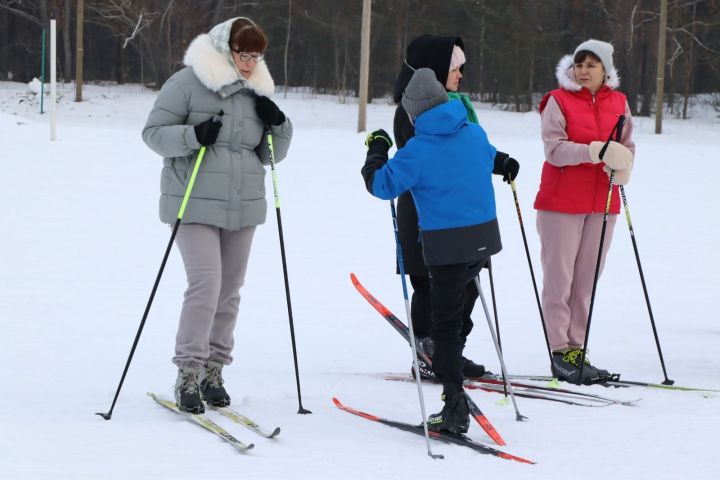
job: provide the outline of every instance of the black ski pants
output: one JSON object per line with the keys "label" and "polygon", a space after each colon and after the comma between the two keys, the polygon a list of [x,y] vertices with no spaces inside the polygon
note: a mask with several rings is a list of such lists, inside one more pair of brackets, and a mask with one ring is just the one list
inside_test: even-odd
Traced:
{"label": "black ski pants", "polygon": [[432,308],[430,334],[435,346],[433,358],[433,371],[444,386],[446,391],[452,389],[457,390],[462,388],[463,377],[462,368],[462,353],[467,335],[472,327],[472,322],[468,326],[465,320],[469,319],[476,300],[479,295],[474,280],[486,261],[469,263],[437,266],[430,266],[431,308]]}
{"label": "black ski pants", "polygon": [[[432,310],[430,277],[427,275],[415,275],[411,274],[409,276],[413,291],[411,301],[411,317],[415,336],[419,338],[429,337],[431,328],[432,321],[431,314]],[[473,324],[471,316],[478,293],[474,282],[470,282],[467,286],[465,299],[466,303],[464,313],[462,332],[463,342],[473,329]]]}

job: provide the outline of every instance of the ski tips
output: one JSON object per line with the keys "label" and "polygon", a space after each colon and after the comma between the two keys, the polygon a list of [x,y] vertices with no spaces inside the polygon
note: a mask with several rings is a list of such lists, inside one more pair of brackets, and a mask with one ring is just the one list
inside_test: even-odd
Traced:
{"label": "ski tips", "polygon": [[560,388],[559,379],[558,381],[557,377],[553,377],[550,381],[547,382],[547,386],[551,388]]}
{"label": "ski tips", "polygon": [[505,446],[506,443],[500,434],[484,414],[475,403],[467,392],[464,392],[467,400],[471,415],[495,443],[501,446]]}
{"label": "ski tips", "polygon": [[472,415],[478,423],[488,435],[497,445],[504,446],[506,445],[506,443],[499,433],[489,421],[485,415],[481,413],[477,414],[472,414]]}
{"label": "ski tips", "polygon": [[530,464],[534,465],[536,462],[520,457],[510,454],[504,452],[500,452],[497,456],[508,460],[513,460],[521,463]]}
{"label": "ski tips", "polygon": [[342,404],[336,397],[332,397],[333,403],[340,409],[345,411],[367,419],[373,421],[379,421],[380,419],[376,416],[348,407]]}

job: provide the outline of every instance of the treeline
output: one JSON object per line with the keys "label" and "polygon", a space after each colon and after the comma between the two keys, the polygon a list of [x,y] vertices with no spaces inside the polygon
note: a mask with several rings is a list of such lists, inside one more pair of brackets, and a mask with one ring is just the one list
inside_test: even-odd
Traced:
{"label": "treeline", "polygon": [[[370,98],[388,95],[403,59],[406,44],[417,35],[427,33],[462,36],[468,58],[462,88],[482,101],[505,104],[513,110],[524,111],[537,107],[537,94],[556,87],[554,70],[559,58],[588,37],[609,41],[615,45],[615,61],[622,78],[622,87],[635,114],[649,115],[654,104],[660,0],[376,0],[372,2]],[[357,94],[362,0],[267,0],[259,1],[217,0],[84,0],[84,79],[142,83],[157,87],[182,66],[182,57],[191,39],[232,16],[248,16],[260,23],[271,40],[266,58],[277,85],[308,88],[313,92],[337,94],[341,100]],[[665,81],[665,97],[671,109],[682,108],[687,95],[720,91],[720,0],[669,0]],[[41,30],[54,17],[58,23],[58,77],[68,83],[74,76],[77,0],[0,0],[0,79],[25,82],[41,74]]]}

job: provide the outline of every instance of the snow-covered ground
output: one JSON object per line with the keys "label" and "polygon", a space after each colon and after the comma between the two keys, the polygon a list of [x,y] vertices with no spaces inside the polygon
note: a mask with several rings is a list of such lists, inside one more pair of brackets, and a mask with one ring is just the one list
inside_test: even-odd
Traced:
{"label": "snow-covered ground", "polygon": [[[367,195],[359,171],[364,159],[363,134],[356,133],[356,104],[339,105],[333,97],[281,96],[276,100],[296,125],[290,154],[278,171],[304,405],[313,415],[297,415],[297,402],[275,213],[256,234],[238,323],[235,364],[225,370],[227,383],[236,408],[265,426],[282,426],[280,437],[268,441],[225,419],[217,419],[240,439],[254,442],[257,448],[244,455],[152,401],[144,394],[150,390],[171,397],[176,370],[170,361],[185,281],[179,253],[173,250],[111,422],[93,414],[108,410],[171,231],[156,219],[161,159],[144,146],[139,135],[156,93],[137,86],[86,86],[83,103],[73,103],[73,85],[60,92],[57,142],[49,141],[49,115],[40,115],[36,97],[21,83],[0,83],[0,106],[2,234],[0,238],[0,350],[5,358],[0,393],[0,473],[1,479],[388,478],[638,479],[719,478],[716,438],[720,425],[720,394],[592,387],[583,390],[624,399],[643,398],[635,407],[584,408],[519,398],[519,409],[530,421],[517,423],[511,406],[498,404],[499,395],[474,391],[470,394],[508,442],[504,450],[539,462],[528,466],[436,442],[431,445],[445,460],[428,459],[424,439],[343,413],[330,402],[334,395],[350,406],[389,418],[420,423],[416,385],[384,381],[378,373],[409,371],[411,351],[378,314],[356,293],[349,280],[350,271],[404,320],[404,307],[399,277],[394,274],[394,241],[388,204]],[[663,135],[653,135],[654,119],[636,118],[637,161],[627,192],[640,253],[669,374],[678,384],[720,388],[719,274],[717,190],[720,119],[709,109],[686,121],[665,119]],[[590,343],[594,363],[630,379],[660,382],[662,376],[625,219],[620,218],[605,272],[599,285]],[[504,248],[493,263],[504,351],[510,372],[547,374],[546,350],[510,187],[494,179]],[[543,158],[538,114],[501,112],[479,105],[479,117],[494,144],[521,161],[518,191],[535,272],[541,277],[533,202]],[[498,372],[498,363],[480,307],[465,354]],[[379,100],[369,107],[368,128],[392,128],[393,106]],[[424,386],[427,410],[440,409],[440,386]],[[480,442],[491,442],[477,424],[468,433]]]}

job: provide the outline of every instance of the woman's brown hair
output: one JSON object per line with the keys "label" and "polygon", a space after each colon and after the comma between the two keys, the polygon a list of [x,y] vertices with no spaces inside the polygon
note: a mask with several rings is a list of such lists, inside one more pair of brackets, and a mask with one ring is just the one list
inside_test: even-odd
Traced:
{"label": "woman's brown hair", "polygon": [[601,59],[597,55],[590,51],[586,50],[583,50],[576,53],[573,59],[574,64],[582,63],[586,58],[590,57],[594,61],[602,64]]}
{"label": "woman's brown hair", "polygon": [[236,52],[264,52],[267,48],[268,40],[262,29],[252,21],[246,18],[239,18],[233,22],[231,28],[229,42],[228,42],[231,49]]}

